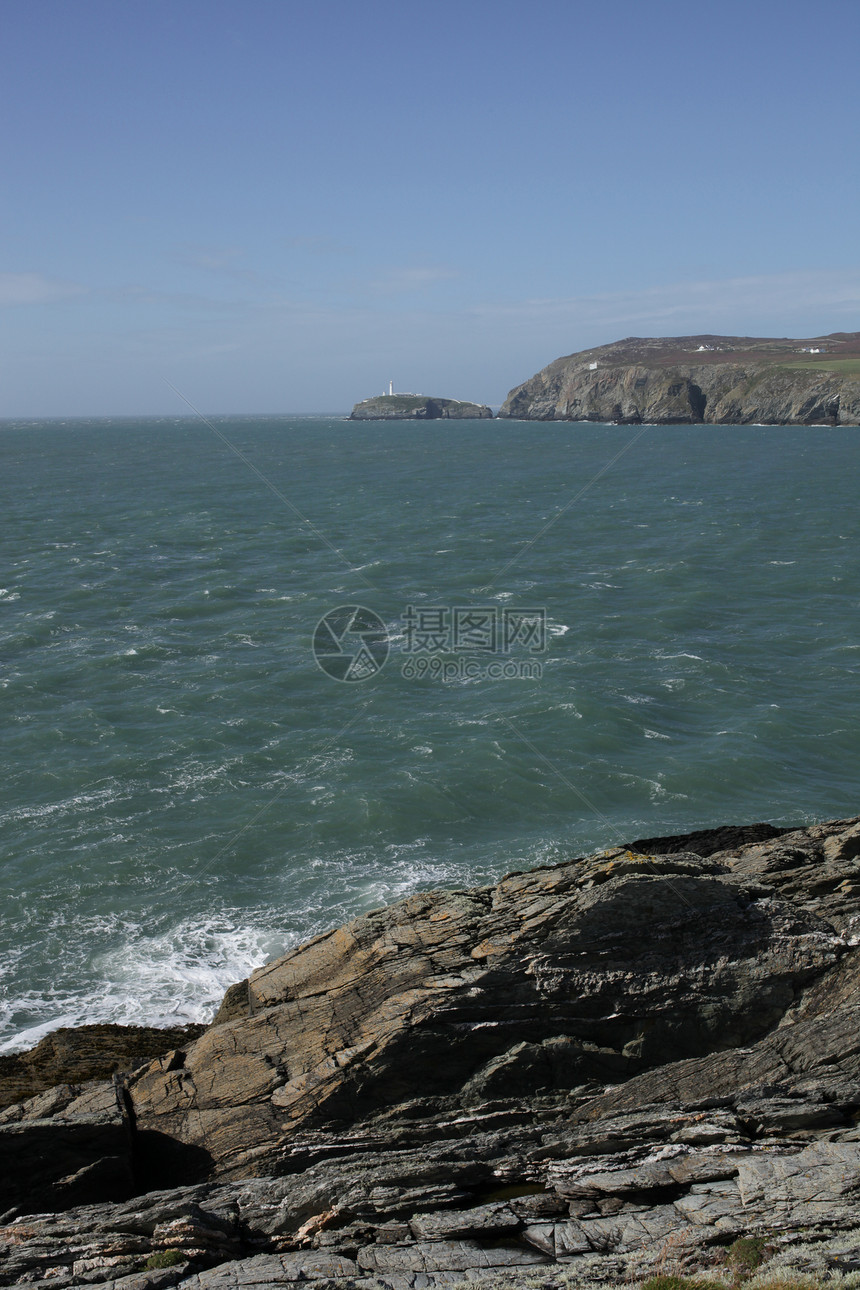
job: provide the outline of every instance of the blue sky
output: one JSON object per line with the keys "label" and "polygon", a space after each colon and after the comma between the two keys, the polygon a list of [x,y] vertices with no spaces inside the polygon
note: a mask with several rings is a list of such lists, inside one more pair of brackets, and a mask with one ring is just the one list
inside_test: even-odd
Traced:
{"label": "blue sky", "polygon": [[662,0],[433,0],[240,0],[4,0],[0,13],[3,115],[0,269],[0,417],[182,413],[168,380],[208,413],[338,411],[386,386],[499,404],[510,388],[561,354],[631,335],[721,333],[801,336],[860,329],[857,49],[860,27],[858,0],[722,0],[719,4]]}

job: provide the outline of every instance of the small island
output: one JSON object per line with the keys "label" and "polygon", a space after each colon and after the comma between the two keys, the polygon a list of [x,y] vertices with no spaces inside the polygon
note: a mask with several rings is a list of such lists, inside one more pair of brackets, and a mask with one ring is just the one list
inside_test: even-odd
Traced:
{"label": "small island", "polygon": [[488,406],[460,400],[411,394],[401,394],[390,392],[361,401],[354,406],[349,420],[418,420],[441,419],[483,419],[492,418],[492,411]]}

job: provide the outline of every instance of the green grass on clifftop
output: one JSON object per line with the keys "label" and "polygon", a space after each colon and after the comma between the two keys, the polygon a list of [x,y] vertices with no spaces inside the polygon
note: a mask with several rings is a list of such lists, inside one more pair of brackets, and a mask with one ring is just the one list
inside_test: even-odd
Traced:
{"label": "green grass on clifftop", "polygon": [[402,411],[410,411],[425,406],[430,396],[396,395],[381,395],[364,400],[359,406],[366,404],[380,405],[388,409],[394,409]]}

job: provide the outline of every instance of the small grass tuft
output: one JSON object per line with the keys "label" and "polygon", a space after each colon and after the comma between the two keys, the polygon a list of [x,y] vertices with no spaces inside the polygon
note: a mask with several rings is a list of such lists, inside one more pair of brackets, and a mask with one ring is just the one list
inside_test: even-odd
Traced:
{"label": "small grass tuft", "polygon": [[173,1248],[152,1253],[144,1263],[144,1270],[151,1270],[172,1267],[188,1262],[188,1255],[179,1250]]}
{"label": "small grass tuft", "polygon": [[734,1241],[728,1250],[726,1260],[728,1267],[739,1277],[743,1279],[748,1278],[762,1263],[765,1259],[769,1244],[766,1237],[741,1237]]}

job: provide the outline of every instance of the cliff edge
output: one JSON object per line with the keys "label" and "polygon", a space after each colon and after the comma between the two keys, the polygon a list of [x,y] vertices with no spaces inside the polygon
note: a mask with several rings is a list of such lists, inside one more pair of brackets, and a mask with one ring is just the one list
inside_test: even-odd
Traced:
{"label": "cliff edge", "polygon": [[0,1284],[203,1290],[275,1285],[414,1290],[484,1277],[559,1286],[635,1282],[652,1271],[702,1270],[731,1286],[729,1251],[736,1238],[756,1237],[767,1258],[792,1273],[860,1267],[860,821],[859,817],[793,830],[757,825],[635,841],[630,846],[507,877],[493,887],[417,895],[314,939],[231,987],[211,1027],[123,1076],[59,1084],[0,1113]]}
{"label": "cliff edge", "polygon": [[505,418],[607,422],[623,424],[671,424],[860,425],[860,333],[837,333],[809,340],[712,336],[657,338],[631,338],[557,359],[509,394],[498,415]]}

